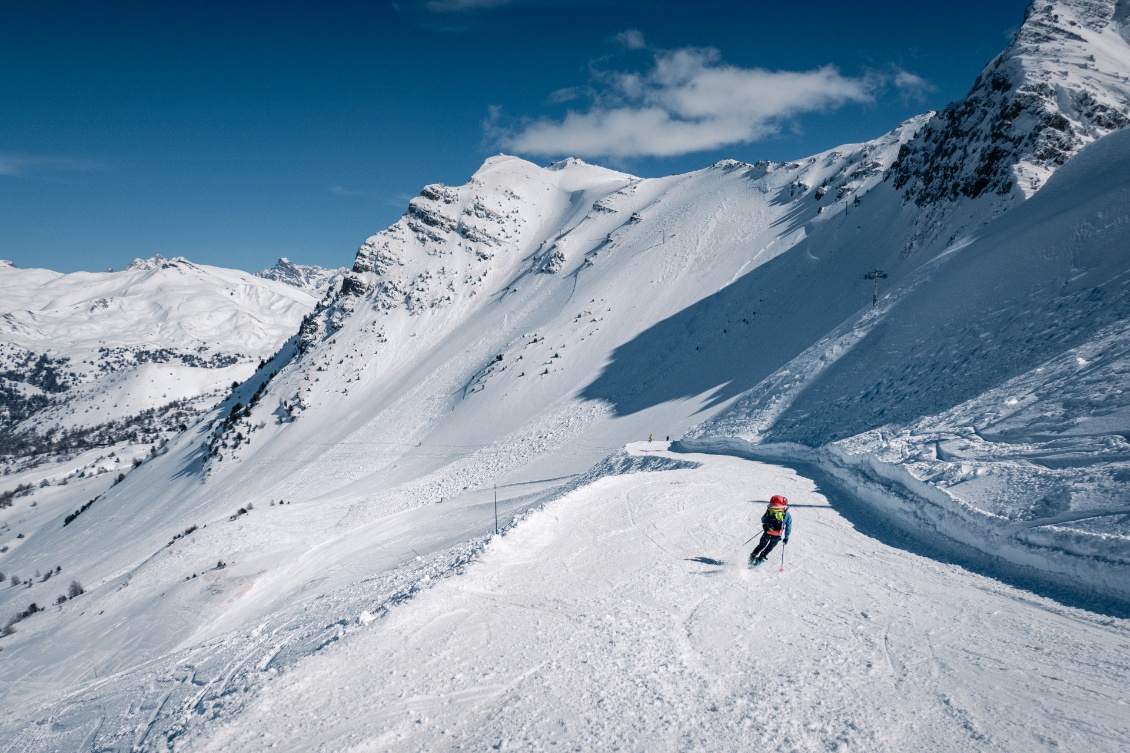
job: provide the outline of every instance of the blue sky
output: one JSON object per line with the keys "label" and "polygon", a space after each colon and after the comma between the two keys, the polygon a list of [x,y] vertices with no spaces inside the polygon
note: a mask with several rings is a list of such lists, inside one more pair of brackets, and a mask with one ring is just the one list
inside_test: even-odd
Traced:
{"label": "blue sky", "polygon": [[348,267],[363,239],[393,222],[427,183],[463,184],[487,156],[506,150],[542,163],[573,154],[646,177],[698,169],[721,158],[793,160],[845,143],[875,138],[903,120],[961,97],[1022,21],[1027,0],[910,3],[883,0],[786,2],[541,0],[376,0],[369,2],[179,3],[41,1],[0,5],[0,259],[65,271],[121,268],[136,256],[181,255],[198,262],[254,270],[271,265],[281,255],[301,263]]}

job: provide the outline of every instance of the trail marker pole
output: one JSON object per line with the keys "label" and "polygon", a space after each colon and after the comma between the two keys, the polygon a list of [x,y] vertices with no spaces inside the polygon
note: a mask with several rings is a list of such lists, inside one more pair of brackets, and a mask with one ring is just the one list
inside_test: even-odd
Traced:
{"label": "trail marker pole", "polygon": [[497,535],[499,531],[498,519],[497,494],[497,483],[494,486],[494,507],[495,529],[495,534]]}

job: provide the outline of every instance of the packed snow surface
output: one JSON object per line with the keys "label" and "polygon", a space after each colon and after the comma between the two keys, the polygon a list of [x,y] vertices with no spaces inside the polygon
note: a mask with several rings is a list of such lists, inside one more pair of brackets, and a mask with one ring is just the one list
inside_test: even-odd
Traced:
{"label": "packed snow surface", "polygon": [[[727,457],[667,453],[662,442],[630,446],[630,462],[531,512],[503,537],[489,537],[474,562],[448,560],[458,574],[451,578],[422,546],[420,571],[437,583],[404,601],[378,576],[318,598],[302,597],[255,628],[194,641],[161,665],[106,675],[87,692],[52,708],[50,726],[13,727],[12,744],[21,750],[80,749],[85,739],[143,750],[558,750],[934,750],[939,751],[1122,750],[1130,732],[1125,676],[1130,667],[1130,622],[1071,608],[921,554],[850,497],[780,466]],[[747,546],[769,493],[785,493],[793,504],[794,538],[755,571],[746,567]],[[379,541],[406,554],[405,525],[393,524]],[[453,503],[470,513],[490,515],[481,499]],[[115,705],[132,687],[133,709],[115,710]],[[436,505],[414,512],[437,523]],[[260,581],[243,592],[285,587]]]}
{"label": "packed snow surface", "polygon": [[[1121,750],[1129,737],[1130,623],[1068,608],[881,541],[882,522],[860,517],[852,524],[814,483],[784,468],[732,458],[678,455],[653,451],[644,443],[636,450],[701,463],[699,468],[605,478],[535,513],[505,537],[492,539],[477,563],[374,623],[357,614],[352,639],[328,650],[309,670],[282,676],[260,695],[237,722],[203,730],[187,746],[197,750],[429,750],[930,751]],[[769,492],[785,493],[793,503],[794,535],[781,557],[749,571],[741,541],[755,529]]]}

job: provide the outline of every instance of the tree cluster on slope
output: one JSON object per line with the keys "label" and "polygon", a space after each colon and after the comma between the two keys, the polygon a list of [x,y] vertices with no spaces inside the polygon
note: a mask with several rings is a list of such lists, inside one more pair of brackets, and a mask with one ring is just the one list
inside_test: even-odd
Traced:
{"label": "tree cluster on slope", "polygon": [[242,402],[236,402],[225,418],[214,429],[208,443],[207,459],[223,460],[222,451],[226,449],[234,451],[244,444],[250,442],[250,435],[263,425],[253,425],[251,421],[252,409],[258,404],[271,380],[276,376],[278,372],[272,372],[261,381],[245,407]]}
{"label": "tree cluster on slope", "polygon": [[207,357],[201,355],[207,350],[206,346],[200,346],[195,353],[188,353],[170,348],[159,348],[155,349],[136,347],[100,347],[99,352],[98,368],[101,372],[110,373],[149,363],[161,364],[176,363],[196,368],[213,369],[227,368],[247,359],[241,354],[215,353]]}
{"label": "tree cluster on slope", "polygon": [[0,462],[8,462],[18,459],[29,460],[31,467],[61,455],[71,455],[97,448],[107,447],[124,442],[143,444],[159,442],[169,433],[184,430],[204,412],[189,399],[178,399],[164,405],[145,409],[136,414],[94,426],[69,429],[53,428],[42,434],[33,430],[18,431],[12,427],[0,425]]}
{"label": "tree cluster on slope", "polygon": [[[8,636],[16,632],[15,625],[24,620],[40,612],[45,611],[45,607],[40,607],[36,602],[32,602],[27,609],[18,611],[11,616],[0,631],[0,637]],[[85,593],[84,589],[76,579],[69,585],[67,594],[60,594],[55,601],[55,605],[62,605],[67,601]],[[19,585],[19,579],[13,576],[12,581],[13,585]],[[60,566],[55,572],[61,572]]]}
{"label": "tree cluster on slope", "polygon": [[35,487],[29,483],[24,483],[18,485],[13,489],[0,492],[0,509],[6,508],[11,506],[15,498],[31,493]]}

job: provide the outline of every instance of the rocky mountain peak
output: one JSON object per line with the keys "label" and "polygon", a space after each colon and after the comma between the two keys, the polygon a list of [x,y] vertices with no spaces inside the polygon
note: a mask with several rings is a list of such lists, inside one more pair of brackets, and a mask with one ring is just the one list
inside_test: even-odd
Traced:
{"label": "rocky mountain peak", "polygon": [[968,96],[938,112],[920,133],[903,147],[890,173],[894,185],[907,199],[923,205],[988,194],[1032,196],[1052,173],[1087,144],[1108,133],[1130,125],[1130,44],[1127,33],[1130,4],[1124,0],[1036,0],[1028,9],[1024,23],[1011,44],[980,74]]}
{"label": "rocky mountain peak", "polygon": [[136,258],[126,267],[126,271],[147,271],[159,268],[167,261],[162,255],[158,254],[150,258]]}
{"label": "rocky mountain peak", "polygon": [[273,267],[255,272],[256,277],[284,283],[300,289],[316,297],[323,295],[327,289],[338,283],[345,270],[340,268],[329,269],[314,265],[307,265],[297,264],[282,256]]}

